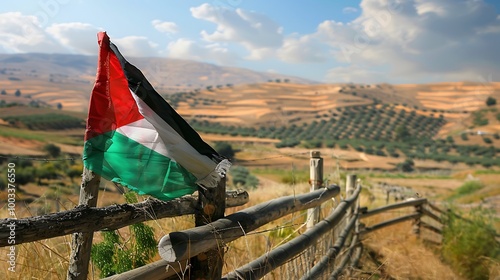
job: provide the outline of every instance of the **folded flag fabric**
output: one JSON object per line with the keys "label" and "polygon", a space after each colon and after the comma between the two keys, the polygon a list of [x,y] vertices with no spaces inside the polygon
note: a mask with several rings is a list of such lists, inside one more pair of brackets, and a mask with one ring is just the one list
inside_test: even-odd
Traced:
{"label": "folded flag fabric", "polygon": [[110,40],[105,32],[98,33],[99,53],[96,81],[91,94],[85,138],[83,157],[84,166],[88,169],[108,180],[121,184],[141,194],[147,194],[163,200],[170,200],[194,192],[198,186],[205,188],[215,187],[230,167],[230,161],[219,156],[217,152],[201,139],[199,135],[154,89],[139,69],[129,63],[120,53],[118,49]]}

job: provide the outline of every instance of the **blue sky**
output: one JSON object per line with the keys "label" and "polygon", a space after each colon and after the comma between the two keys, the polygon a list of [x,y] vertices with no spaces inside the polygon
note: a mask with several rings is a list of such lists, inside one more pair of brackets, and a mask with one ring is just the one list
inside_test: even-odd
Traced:
{"label": "blue sky", "polygon": [[203,1],[145,0],[141,1],[53,0],[4,1],[0,7],[0,53],[53,52],[93,55],[97,53],[96,35],[97,31],[106,31],[125,56],[155,56],[197,60],[225,66],[239,67],[298,76],[322,82],[388,83],[417,83],[451,81],[468,81],[479,82],[500,81],[500,0],[385,0],[303,1],[225,0]]}

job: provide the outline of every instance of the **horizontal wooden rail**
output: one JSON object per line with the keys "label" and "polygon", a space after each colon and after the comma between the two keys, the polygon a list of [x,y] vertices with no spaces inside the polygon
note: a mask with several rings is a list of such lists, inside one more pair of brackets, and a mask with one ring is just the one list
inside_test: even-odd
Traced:
{"label": "horizontal wooden rail", "polygon": [[339,236],[339,237],[335,242],[334,246],[330,248],[327,252],[313,268],[300,279],[303,280],[310,280],[319,279],[322,274],[324,273],[325,269],[334,265],[336,257],[344,246],[345,241],[347,237],[352,230],[359,216],[355,215],[348,223]]}
{"label": "horizontal wooden rail", "polygon": [[443,223],[442,219],[424,207],[421,209],[422,213],[423,214],[440,223],[441,224]]}
{"label": "horizontal wooden rail", "polygon": [[421,216],[421,213],[414,213],[408,215],[396,218],[374,225],[370,227],[366,227],[362,233],[364,235],[373,231],[378,230],[387,226],[393,225],[398,223],[417,218]]}
{"label": "horizontal wooden rail", "polygon": [[299,236],[261,256],[255,260],[245,265],[226,275],[221,278],[226,280],[233,279],[244,279],[246,280],[259,279],[268,273],[290,260],[309,247],[315,244],[318,239],[325,234],[333,229],[344,216],[349,208],[357,198],[360,192],[361,188],[359,185],[352,196],[340,203],[335,209],[331,215],[321,221],[309,230]]}
{"label": "horizontal wooden rail", "polygon": [[[115,280],[138,279],[136,280],[145,279],[151,280],[170,279],[179,279],[179,275],[183,275],[178,271],[184,271],[186,262],[188,258],[175,262],[168,262],[163,259],[139,268],[134,269],[123,273],[106,278],[106,280]],[[178,269],[179,264],[183,265],[182,269]],[[166,270],[167,266],[175,268]],[[337,190],[337,193],[333,194],[334,197],[340,190]]]}
{"label": "horizontal wooden rail", "polygon": [[340,275],[343,271],[350,259],[351,261],[352,254],[354,250],[358,245],[359,237],[360,236],[356,235],[353,238],[349,247],[347,250],[345,255],[338,266],[333,272],[330,277],[330,279],[332,279],[336,280]]}
{"label": "horizontal wooden rail", "polygon": [[[351,265],[353,268],[357,268],[358,266],[359,261],[360,261],[363,254],[363,244],[360,242],[359,241],[357,245],[357,249],[356,253],[353,257],[351,261]],[[358,241],[360,236],[358,234]]]}
{"label": "horizontal wooden rail", "polygon": [[423,221],[421,221],[420,226],[426,229],[434,232],[435,233],[442,235],[442,229],[438,228]]}
{"label": "horizontal wooden rail", "polygon": [[340,187],[333,185],[305,194],[279,198],[253,206],[232,214],[206,225],[178,232],[173,232],[163,237],[160,241],[158,246],[161,257],[169,262],[173,262],[197,255],[208,250],[234,240],[270,222],[289,214],[321,205],[324,202],[332,198],[340,192]]}
{"label": "horizontal wooden rail", "polygon": [[445,211],[444,211],[438,207],[433,204],[429,202],[427,204],[432,210],[437,212],[443,215],[445,214]]}
{"label": "horizontal wooden rail", "polygon": [[172,279],[184,279],[179,276],[183,276],[182,271],[186,271],[188,260],[177,262],[169,263],[164,260],[160,260],[146,265],[126,272],[101,279],[102,280],[141,280],[145,279],[152,280],[161,280],[168,279],[172,276]]}
{"label": "horizontal wooden rail", "polygon": [[371,210],[361,214],[361,218],[365,218],[371,216],[381,213],[385,212],[385,211],[397,209],[410,206],[414,206],[423,204],[427,202],[427,199],[423,198],[418,199],[410,200],[381,207],[377,208]]}
{"label": "horizontal wooden rail", "polygon": [[[197,211],[198,198],[195,196],[187,196],[169,201],[163,201],[155,199],[149,199],[139,203],[114,205],[100,208],[90,207],[77,207],[71,210],[65,211],[39,216],[20,219],[6,219],[0,220],[0,247],[8,246],[8,237],[10,234],[10,225],[15,224],[16,234],[16,245],[70,234],[77,232],[92,232],[105,229],[107,230],[116,229],[141,222],[169,217],[174,217],[193,214]],[[248,202],[248,193],[245,191],[232,191],[226,193],[226,207],[243,205]]]}

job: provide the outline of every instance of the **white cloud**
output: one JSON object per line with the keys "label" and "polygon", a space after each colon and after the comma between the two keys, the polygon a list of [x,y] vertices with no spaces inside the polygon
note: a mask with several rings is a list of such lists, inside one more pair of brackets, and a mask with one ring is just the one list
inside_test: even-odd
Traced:
{"label": "white cloud", "polygon": [[37,18],[33,16],[24,15],[18,12],[12,12],[0,14],[0,48],[9,53],[37,52],[48,53],[66,52],[66,49],[57,42],[49,35],[45,31],[41,26]]}
{"label": "white cloud", "polygon": [[89,55],[93,55],[97,54],[97,49],[98,49],[96,37],[97,32],[102,31],[101,29],[86,23],[74,22],[70,23],[54,24],[45,29],[51,35],[61,44],[72,51],[74,53]]}
{"label": "white cloud", "polygon": [[327,75],[327,81],[343,81],[364,82],[372,75],[378,76],[380,69],[384,69],[383,73],[388,77],[389,82],[459,79],[466,79],[474,73],[478,76],[486,76],[490,73],[497,73],[500,69],[500,56],[496,54],[500,46],[500,22],[494,8],[481,0],[411,0],[407,1],[385,0],[363,0],[360,5],[362,11],[360,16],[348,24],[342,24],[331,21],[327,21],[320,24],[316,33],[310,36],[316,36],[331,47],[336,59],[347,64],[346,68],[334,68]]}
{"label": "white cloud", "polygon": [[202,39],[211,42],[231,42],[243,45],[251,54],[246,59],[263,59],[274,53],[273,50],[280,47],[283,41],[283,28],[266,16],[255,12],[251,12],[240,9],[231,9],[219,6],[216,6],[206,3],[200,6],[191,8],[191,13],[194,18],[211,22],[217,25],[216,29],[212,34],[205,30],[201,32]]}
{"label": "white cloud", "polygon": [[[316,30],[307,34],[285,34],[281,26],[265,15],[254,12],[209,4],[204,4],[190,9],[192,17],[213,26],[204,28],[197,39],[180,38],[169,43],[166,49],[148,38],[139,36],[129,36],[121,38],[110,37],[125,56],[155,56],[166,54],[170,57],[214,62],[232,66],[243,59],[252,60],[266,60],[273,69],[286,69],[291,64],[318,63],[309,68],[324,75],[324,81],[331,82],[416,82],[477,79],[492,76],[492,80],[499,80],[500,66],[500,16],[493,6],[482,0],[361,0],[357,18],[349,22],[342,22],[332,19],[318,23]],[[96,35],[99,28],[90,24],[78,22],[56,23],[45,28],[37,17],[15,13],[0,14],[0,51],[9,53],[32,52],[93,54],[97,52]],[[156,19],[150,22],[156,30],[167,34],[180,33],[175,23]],[[345,7],[344,12],[355,12],[351,7]],[[280,60],[282,64],[270,65],[275,60]]]}
{"label": "white cloud", "polygon": [[113,39],[111,37],[111,41],[117,45],[121,52],[125,57],[129,56],[142,57],[155,57],[159,56],[158,45],[145,37],[139,36],[125,36],[127,37]]}
{"label": "white cloud", "polygon": [[[366,84],[375,83],[379,83],[388,80],[386,73],[382,71],[372,70],[369,68],[352,65],[354,66],[340,67],[336,67],[329,70],[326,75],[326,80],[331,81],[343,83],[356,82],[361,82]],[[356,77],[357,80],[353,81],[353,77]]]}
{"label": "white cloud", "polygon": [[205,53],[202,47],[198,45],[195,41],[190,40],[183,38],[181,38],[173,42],[169,43],[168,48],[168,52],[170,57],[184,59],[200,60],[203,58],[200,55]]}
{"label": "white cloud", "polygon": [[347,7],[343,8],[342,12],[345,14],[355,13],[358,12],[358,9],[354,7]]}
{"label": "white cloud", "polygon": [[153,27],[160,32],[165,33],[171,33],[173,34],[178,32],[178,27],[176,23],[172,22],[157,20],[153,20],[152,23]]}
{"label": "white cloud", "polygon": [[235,62],[238,58],[235,54],[231,52],[226,48],[218,44],[202,45],[192,40],[181,38],[177,40],[170,43],[167,48],[168,56],[172,58],[185,59],[203,61],[211,61],[216,62],[222,64],[230,64]]}
{"label": "white cloud", "polygon": [[313,36],[306,35],[297,38],[296,36],[291,36],[285,39],[282,47],[278,51],[278,57],[283,61],[290,63],[320,63],[325,62],[328,58],[328,51],[326,47],[319,41]]}
{"label": "white cloud", "polygon": [[[74,22],[53,24],[44,29],[37,18],[38,17],[26,15],[16,12],[0,14],[0,51],[8,53],[25,53],[29,52],[50,53],[69,53],[89,55],[96,54],[98,50],[97,41],[97,32],[102,30],[88,23]],[[158,45],[144,37],[135,36],[131,36],[120,38],[114,38],[110,35],[111,39],[120,49],[125,56],[159,56]]]}

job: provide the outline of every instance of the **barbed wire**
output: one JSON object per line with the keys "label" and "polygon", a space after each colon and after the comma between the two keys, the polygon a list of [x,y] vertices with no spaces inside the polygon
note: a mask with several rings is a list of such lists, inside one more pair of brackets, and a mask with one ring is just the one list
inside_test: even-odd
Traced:
{"label": "barbed wire", "polygon": [[0,158],[14,160],[22,160],[41,161],[46,161],[44,162],[53,161],[74,161],[77,159],[82,159],[80,158],[69,157],[67,158],[54,158],[56,159],[51,158],[47,158],[29,157],[18,156],[16,155],[12,156],[8,156],[0,155]]}
{"label": "barbed wire", "polygon": [[284,154],[277,156],[268,157],[260,158],[239,160],[237,161],[244,162],[250,162],[264,160],[280,158],[287,157],[293,157],[299,155],[309,154],[309,152],[301,152],[299,153],[288,154]]}
{"label": "barbed wire", "polygon": [[[11,160],[21,160],[42,161],[46,161],[44,162],[53,161],[70,161],[81,160],[81,158],[79,157],[56,158],[34,157],[27,157],[15,155],[10,156],[0,155],[0,158]],[[236,160],[233,162],[251,162],[264,160],[281,158],[288,157],[296,157],[294,156],[309,154],[309,152],[299,152],[301,153],[286,154],[270,157],[257,158],[246,160]]]}

